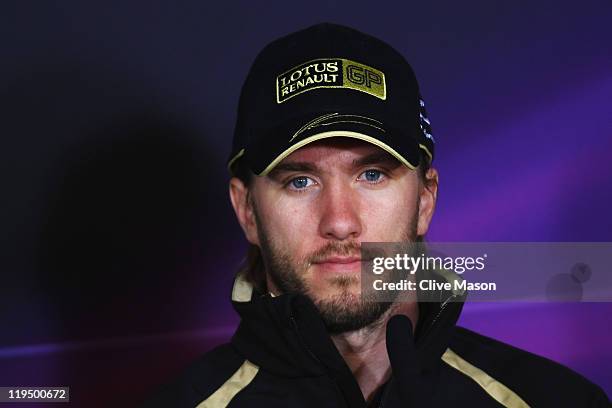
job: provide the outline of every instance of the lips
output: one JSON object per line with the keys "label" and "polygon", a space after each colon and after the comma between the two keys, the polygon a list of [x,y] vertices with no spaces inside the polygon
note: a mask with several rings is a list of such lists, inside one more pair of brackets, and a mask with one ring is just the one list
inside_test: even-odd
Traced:
{"label": "lips", "polygon": [[362,259],[358,256],[351,256],[347,257],[339,256],[334,256],[332,257],[328,257],[313,263],[313,266],[317,267],[317,269],[328,272],[345,273],[361,272],[361,263]]}
{"label": "lips", "polygon": [[354,256],[350,257],[345,257],[336,256],[332,257],[329,257],[315,263],[319,264],[322,263],[327,263],[344,264],[348,264],[361,261],[361,258],[359,257]]}

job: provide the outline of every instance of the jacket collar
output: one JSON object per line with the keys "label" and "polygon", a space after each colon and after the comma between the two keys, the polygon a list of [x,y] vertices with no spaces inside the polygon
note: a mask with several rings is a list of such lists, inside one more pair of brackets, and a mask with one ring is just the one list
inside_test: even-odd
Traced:
{"label": "jacket collar", "polygon": [[[331,372],[346,374],[348,367],[334,345],[314,304],[306,296],[295,294],[285,294],[274,297],[269,294],[258,293],[253,286],[239,274],[235,279],[232,291],[232,302],[235,309],[241,317],[241,322],[232,339],[233,345],[248,359],[255,364],[279,375],[289,377],[316,376]],[[415,340],[420,367],[424,370],[430,369],[438,364],[450,341],[466,295],[449,292],[436,292],[433,299],[419,303],[419,320],[415,332]],[[446,281],[457,279],[457,275],[438,272],[436,279]]]}

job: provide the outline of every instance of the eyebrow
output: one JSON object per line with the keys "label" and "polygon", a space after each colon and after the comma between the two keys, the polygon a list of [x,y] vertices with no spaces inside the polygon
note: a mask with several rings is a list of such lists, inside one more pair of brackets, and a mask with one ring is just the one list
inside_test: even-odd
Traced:
{"label": "eyebrow", "polygon": [[[400,166],[401,162],[387,152],[383,151],[379,152],[375,152],[357,159],[353,160],[352,165],[354,167],[360,167],[377,164],[382,165],[384,164],[392,170]],[[310,162],[301,162],[298,161],[294,162],[281,162],[272,169],[268,175],[269,177],[274,178],[278,177],[282,172],[317,172],[318,167]]]}
{"label": "eyebrow", "polygon": [[273,178],[278,177],[280,173],[285,172],[315,172],[318,167],[308,162],[281,162],[272,169],[268,175],[269,177]]}
{"label": "eyebrow", "polygon": [[395,169],[401,165],[401,162],[389,153],[384,151],[383,151],[370,154],[360,158],[353,161],[353,165],[356,167],[360,167],[369,165],[382,164],[386,165],[391,169]]}

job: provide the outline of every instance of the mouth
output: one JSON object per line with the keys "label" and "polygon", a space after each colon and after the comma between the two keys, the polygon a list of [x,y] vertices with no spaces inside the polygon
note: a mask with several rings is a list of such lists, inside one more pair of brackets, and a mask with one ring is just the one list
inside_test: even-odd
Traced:
{"label": "mouth", "polygon": [[358,256],[332,256],[316,261],[311,264],[321,271],[329,272],[342,273],[351,273],[360,272],[361,268],[362,258]]}

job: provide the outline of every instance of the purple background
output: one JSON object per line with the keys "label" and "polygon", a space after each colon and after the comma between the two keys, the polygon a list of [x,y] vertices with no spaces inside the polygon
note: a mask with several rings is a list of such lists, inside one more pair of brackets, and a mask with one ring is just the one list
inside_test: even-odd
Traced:
{"label": "purple background", "polygon": [[[2,238],[0,304],[0,385],[70,385],[74,406],[133,406],[159,384],[165,382],[198,355],[230,336],[237,321],[228,299],[232,277],[246,246],[228,203],[224,162],[229,151],[239,89],[257,50],[276,37],[320,21],[344,23],[384,39],[406,56],[417,73],[438,144],[436,163],[441,175],[439,202],[429,239],[439,241],[611,241],[612,156],[612,3],[605,1],[490,2],[485,0],[387,3],[322,1],[296,2],[139,2],[3,2],[0,8],[0,89],[3,181],[1,223]],[[460,324],[570,366],[612,393],[612,330],[609,325],[612,303],[594,304],[507,304],[467,305]]]}

